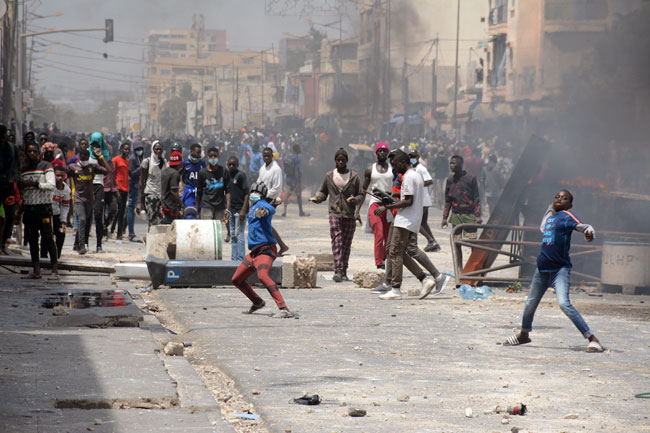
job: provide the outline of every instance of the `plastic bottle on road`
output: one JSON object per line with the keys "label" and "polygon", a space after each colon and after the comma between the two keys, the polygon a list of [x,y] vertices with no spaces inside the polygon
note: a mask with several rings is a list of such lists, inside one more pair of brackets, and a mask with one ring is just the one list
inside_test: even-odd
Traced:
{"label": "plastic bottle on road", "polygon": [[460,292],[463,299],[487,299],[492,292],[491,288],[487,286],[475,287],[467,284],[463,284],[460,288]]}

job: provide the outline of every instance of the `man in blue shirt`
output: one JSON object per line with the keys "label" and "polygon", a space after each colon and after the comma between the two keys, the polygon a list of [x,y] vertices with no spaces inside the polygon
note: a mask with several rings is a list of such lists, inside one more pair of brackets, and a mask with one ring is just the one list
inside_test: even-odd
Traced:
{"label": "man in blue shirt", "polygon": [[251,156],[249,167],[250,179],[248,179],[252,182],[256,181],[259,174],[260,169],[264,164],[262,151],[260,149],[260,144],[256,142],[252,147],[253,152]]}
{"label": "man in blue shirt", "polygon": [[545,214],[540,227],[543,234],[541,250],[537,258],[537,268],[534,274],[526,301],[520,334],[510,336],[503,345],[514,346],[532,342],[529,337],[535,312],[548,287],[554,287],[560,308],[568,317],[589,342],[586,352],[602,352],[603,348],[598,339],[591,331],[579,312],[572,305],[569,298],[570,276],[571,263],[569,254],[571,235],[574,230],[584,233],[586,241],[590,242],[594,239],[595,233],[591,225],[582,223],[574,214],[568,211],[572,208],[573,196],[568,190],[561,190],[557,194]]}
{"label": "man in blue shirt", "polygon": [[188,158],[183,161],[181,172],[182,181],[184,186],[183,192],[181,197],[184,207],[184,219],[196,219],[199,215],[196,202],[196,194],[198,175],[199,171],[206,167],[206,162],[201,157],[202,147],[197,143],[190,145],[190,154]]}
{"label": "man in blue shirt", "polygon": [[248,226],[248,241],[250,252],[236,270],[232,278],[233,284],[249,298],[253,304],[245,313],[251,314],[265,306],[265,301],[257,294],[246,280],[255,272],[262,283],[267,289],[281,311],[273,317],[284,318],[290,318],[294,315],[289,311],[277,285],[269,275],[273,263],[278,254],[276,246],[277,242],[272,229],[272,218],[276,211],[274,207],[266,201],[267,187],[261,182],[256,182],[250,188],[249,202],[251,206],[247,216]]}

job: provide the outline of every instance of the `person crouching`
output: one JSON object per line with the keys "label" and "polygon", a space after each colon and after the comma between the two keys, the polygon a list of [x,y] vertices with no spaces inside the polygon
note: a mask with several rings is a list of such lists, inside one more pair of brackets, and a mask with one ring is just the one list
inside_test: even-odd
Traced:
{"label": "person crouching", "polygon": [[276,211],[274,207],[266,201],[267,189],[263,182],[256,182],[251,186],[249,198],[250,204],[250,210],[247,215],[248,228],[248,244],[250,252],[236,270],[231,282],[254,303],[245,313],[251,314],[265,306],[265,301],[257,294],[246,280],[256,271],[259,279],[269,292],[281,312],[273,317],[284,318],[290,318],[294,315],[289,311],[277,285],[269,275],[274,261],[278,254],[276,245],[277,241],[272,231],[272,218]]}

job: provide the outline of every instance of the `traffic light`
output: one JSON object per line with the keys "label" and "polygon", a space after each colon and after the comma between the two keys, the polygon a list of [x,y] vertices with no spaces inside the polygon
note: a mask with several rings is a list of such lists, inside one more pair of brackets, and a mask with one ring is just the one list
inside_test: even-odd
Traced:
{"label": "traffic light", "polygon": [[114,40],[114,26],[113,19],[106,19],[105,22],[105,37],[103,40],[105,43],[110,42]]}

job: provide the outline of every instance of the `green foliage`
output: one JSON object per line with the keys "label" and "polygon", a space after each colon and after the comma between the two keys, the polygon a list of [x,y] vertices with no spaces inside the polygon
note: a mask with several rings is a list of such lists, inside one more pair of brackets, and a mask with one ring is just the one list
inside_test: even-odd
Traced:
{"label": "green foliage", "polygon": [[511,293],[517,293],[522,291],[522,284],[518,281],[511,284],[506,288],[506,292]]}
{"label": "green foliage", "polygon": [[161,125],[166,133],[172,133],[184,130],[186,122],[186,101],[179,96],[175,96],[163,102],[160,110],[159,119]]}

